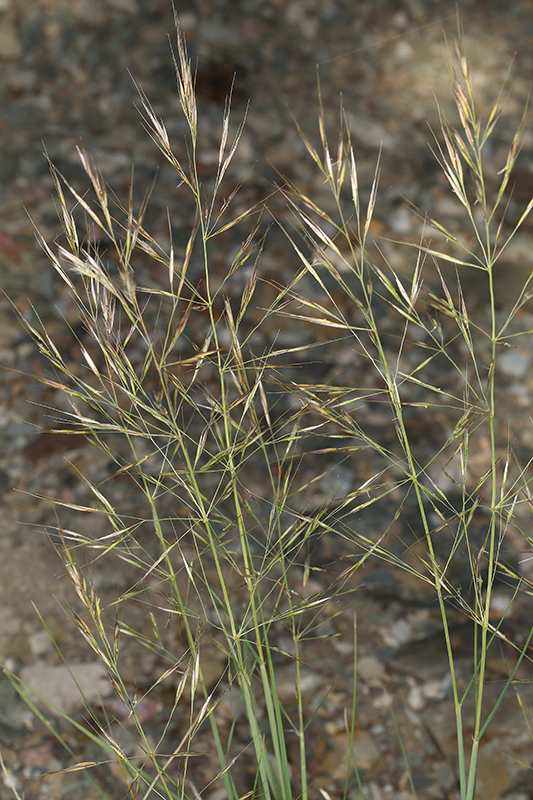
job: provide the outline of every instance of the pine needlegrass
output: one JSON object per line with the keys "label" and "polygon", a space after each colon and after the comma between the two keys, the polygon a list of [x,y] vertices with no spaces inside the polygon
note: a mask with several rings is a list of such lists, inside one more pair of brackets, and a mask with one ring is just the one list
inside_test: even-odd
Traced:
{"label": "pine needlegrass", "polygon": [[[373,215],[378,201],[379,165],[367,200],[361,198],[356,159],[344,115],[331,150],[319,88],[319,146],[300,131],[311,162],[331,191],[331,204],[325,210],[283,176],[275,190],[295,219],[293,228],[281,222],[294,268],[286,285],[263,277],[261,258],[267,242],[268,201],[242,209],[239,202],[242,179],[228,185],[244,122],[232,129],[228,104],[223,117],[218,164],[211,183],[200,177],[195,80],[179,24],[174,58],[179,102],[187,125],[186,157],[181,161],[142,88],[138,88],[145,128],[177,176],[194,222],[178,256],[170,213],[167,249],[148,233],[144,222],[149,198],[135,210],[133,186],[127,205],[116,199],[90,156],[79,152],[93,195],[70,186],[51,163],[64,235],[56,250],[37,233],[41,245],[71,294],[84,335],[73,334],[84,369],[76,369],[38,320],[23,321],[54,373],[38,379],[68,401],[56,414],[55,432],[82,433],[113,467],[103,483],[80,473],[87,501],[57,500],[57,508],[100,518],[99,534],[58,526],[49,532],[78,595],[69,612],[70,622],[101,661],[117,697],[129,713],[129,734],[139,749],[131,758],[98,708],[90,712],[91,735],[102,749],[101,761],[73,763],[69,770],[88,769],[111,760],[119,764],[128,797],[196,798],[220,789],[229,800],[255,796],[268,800],[319,797],[309,771],[308,735],[318,704],[310,705],[301,683],[302,649],[318,636],[323,607],[355,590],[361,568],[377,559],[420,580],[438,603],[449,663],[456,720],[461,800],[475,800],[479,745],[527,653],[533,629],[518,647],[491,616],[491,599],[499,574],[513,586],[509,606],[528,584],[507,561],[509,526],[517,534],[516,511],[532,502],[526,464],[520,466],[499,431],[498,357],[503,347],[515,344],[517,320],[532,291],[530,278],[504,317],[498,310],[493,279],[499,258],[530,212],[532,200],[510,231],[506,228],[507,189],[520,147],[521,126],[514,139],[496,189],[485,173],[483,153],[502,112],[499,97],[485,121],[480,118],[461,36],[450,72],[459,123],[452,125],[441,110],[433,150],[471,232],[465,236],[415,210],[427,225],[422,240],[401,247],[414,268],[400,274],[371,243]],[[350,347],[361,366],[359,380],[348,386],[298,380],[288,366],[297,352],[313,354],[317,341],[321,348]],[[357,526],[358,513],[395,501],[398,520],[407,506],[416,510],[422,532],[413,546],[399,547],[388,523],[371,535]],[[457,611],[473,620],[475,643],[471,677],[459,684],[449,620]],[[488,650],[503,641],[515,655],[497,701],[488,709],[485,698]],[[312,556],[326,536],[342,544],[343,557],[322,591],[305,591],[315,569]],[[149,686],[133,686],[121,654],[126,643],[154,655],[160,670]],[[454,423],[431,453],[415,438],[415,422],[439,411]],[[355,464],[362,458],[375,469],[343,495],[331,488],[332,464]],[[107,560],[128,577],[128,589],[104,601],[93,574]],[[166,719],[155,738],[143,720],[143,700],[168,685]],[[488,293],[488,310],[470,309],[461,287],[461,274],[475,270]],[[279,654],[292,659],[295,702],[288,711],[278,694]],[[262,329],[287,327],[307,331],[307,345],[263,344]],[[236,230],[241,238],[222,275],[214,263],[221,235]],[[352,755],[339,793],[364,792]],[[472,740],[465,740],[464,706],[468,696],[475,696]],[[139,274],[150,264],[164,275],[164,284],[141,285]],[[487,441],[489,466],[479,474],[471,457]],[[353,741],[357,704],[355,676],[352,707],[346,710],[346,730]],[[115,260],[107,262],[94,240],[94,230],[101,231]],[[367,422],[368,408],[377,406],[384,422],[378,430]],[[452,572],[461,558],[471,578],[459,585]],[[19,693],[43,715],[17,676],[9,673]],[[472,531],[481,511],[486,522],[482,537]],[[451,265],[457,276],[450,284],[441,265]],[[438,470],[449,478],[447,490],[436,477]],[[443,373],[456,375],[456,382],[438,381]],[[354,625],[354,677],[358,663]],[[428,269],[441,283],[424,280]]]}

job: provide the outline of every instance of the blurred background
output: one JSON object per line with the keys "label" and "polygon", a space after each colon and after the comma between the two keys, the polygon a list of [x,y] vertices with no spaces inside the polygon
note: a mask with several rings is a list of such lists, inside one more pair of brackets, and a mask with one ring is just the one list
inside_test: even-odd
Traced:
{"label": "blurred background", "polygon": [[[136,204],[156,181],[146,219],[147,230],[162,244],[168,243],[167,209],[177,232],[176,253],[185,247],[193,219],[191,208],[181,204],[177,178],[143,128],[135,82],[144,90],[157,116],[163,118],[177,154],[183,158],[185,126],[179,107],[171,49],[175,36],[171,0],[0,0],[0,288],[5,293],[0,299],[0,504],[0,659],[16,671],[43,659],[53,663],[49,639],[31,603],[35,603],[65,652],[77,653],[58,601],[69,588],[64,572],[45,536],[36,532],[39,526],[56,524],[52,506],[43,496],[62,496],[71,502],[76,470],[98,470],[79,440],[40,433],[53,425],[54,393],[27,379],[26,374],[44,375],[46,367],[12,313],[12,301],[29,321],[42,318],[61,349],[68,351],[71,334],[63,319],[76,323],[67,293],[35,239],[34,225],[52,246],[61,231],[46,154],[64,177],[82,196],[89,186],[76,148],[83,148],[94,157],[111,187],[127,205],[133,164]],[[327,202],[327,188],[312,164],[293,121],[293,116],[312,142],[319,143],[317,76],[332,143],[339,125],[341,99],[352,134],[363,195],[368,195],[381,152],[380,192],[371,233],[395,269],[410,271],[413,260],[390,245],[389,239],[418,241],[423,225],[405,207],[404,197],[460,233],[467,226],[429,147],[438,124],[436,97],[453,122],[455,114],[447,63],[457,32],[456,3],[448,0],[174,0],[197,74],[200,167],[207,182],[216,166],[223,110],[231,86],[233,126],[248,117],[233,171],[237,179],[249,174],[239,202],[245,207],[267,196],[283,175],[294,181],[319,205]],[[495,176],[503,164],[529,95],[533,73],[533,1],[463,0],[457,5],[480,108],[488,114],[507,76],[509,94],[502,123],[486,152],[487,166]],[[533,232],[527,224],[501,262],[500,301],[506,303],[533,266]],[[527,111],[523,150],[515,176],[510,220],[533,196],[533,128]],[[27,719],[5,680],[0,683],[0,730],[6,741],[19,740]],[[282,281],[296,269],[276,227],[272,228],[264,268]],[[16,745],[12,770],[48,769],[53,755],[49,747],[39,752]],[[484,798],[497,798],[514,786],[512,774],[492,776],[490,752],[486,757]],[[522,385],[530,378],[527,353],[509,378]],[[438,797],[452,797],[453,776],[443,771]],[[100,573],[100,587],[116,587],[121,576]],[[161,281],[153,266],[138,264],[145,280]],[[529,394],[517,399],[517,414],[529,415]],[[474,300],[480,290],[469,275],[463,278]],[[63,783],[45,797],[67,797]],[[221,241],[221,259],[234,240]],[[523,446],[533,445],[531,434],[524,433]],[[44,796],[28,787],[28,798]],[[0,788],[0,798],[11,796],[7,788]]]}

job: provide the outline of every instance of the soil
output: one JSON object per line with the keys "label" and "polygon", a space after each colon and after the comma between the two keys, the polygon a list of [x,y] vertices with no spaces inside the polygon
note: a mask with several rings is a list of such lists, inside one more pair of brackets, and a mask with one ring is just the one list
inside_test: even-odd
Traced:
{"label": "soil", "polygon": [[[12,308],[32,324],[41,318],[59,349],[76,363],[76,335],[82,335],[69,294],[36,241],[34,226],[52,246],[60,232],[47,158],[82,195],[88,186],[76,147],[94,155],[107,181],[126,205],[133,163],[136,201],[157,179],[145,221],[157,241],[166,242],[168,208],[184,249],[192,222],[191,211],[181,205],[177,178],[143,129],[134,81],[141,86],[180,151],[183,133],[168,38],[174,35],[172,8],[168,0],[0,0],[0,185],[0,359],[4,367],[0,384],[0,498],[3,524],[0,534],[0,662],[81,724],[77,732],[58,714],[34,714],[22,704],[6,676],[0,682],[0,745],[5,764],[0,800],[19,794],[28,800],[98,796],[97,783],[112,799],[129,796],[117,762],[83,772],[61,772],[70,765],[99,758],[98,749],[83,732],[91,723],[66,674],[67,662],[90,702],[100,704],[115,736],[131,748],[127,716],[64,609],[77,606],[72,584],[53,544],[59,526],[99,534],[97,516],[58,511],[47,498],[82,503],[79,473],[96,482],[106,476],[110,465],[80,436],[49,433],[64,402],[59,394],[30,378],[48,374],[48,367]],[[326,123],[332,133],[338,124],[340,94],[352,130],[362,197],[369,196],[378,158],[382,174],[371,238],[401,274],[413,272],[413,253],[391,241],[418,241],[424,224],[406,210],[404,198],[465,237],[467,230],[429,146],[439,123],[435,95],[452,121],[455,115],[446,62],[456,31],[456,3],[436,0],[244,0],[177,2],[176,7],[197,71],[201,164],[209,181],[216,158],[226,97],[233,84],[232,119],[248,117],[235,167],[248,177],[242,192],[243,207],[267,196],[283,174],[319,204],[329,202],[292,118],[318,146],[317,64]],[[310,730],[309,774],[311,797],[341,797],[347,760],[346,709],[350,709],[353,678],[351,633],[356,616],[358,640],[358,704],[354,752],[365,798],[384,800],[417,797],[421,800],[454,800],[459,797],[453,704],[450,699],[450,677],[438,611],[426,587],[410,575],[375,560],[354,576],[346,595],[325,605],[319,637],[305,645],[301,654],[309,703],[317,712]],[[511,65],[508,98],[500,126],[486,154],[486,168],[495,175],[502,168],[529,94],[533,62],[533,2],[464,2],[458,4],[466,48],[482,112],[489,112]],[[486,800],[532,800],[530,717],[532,670],[527,660],[518,675],[523,682],[500,708],[481,747],[478,795]],[[530,334],[502,356],[498,387],[500,445],[511,443],[519,462],[530,465],[533,382]],[[533,266],[533,230],[527,221],[496,267],[496,292],[501,314],[512,305]],[[395,526],[401,553],[417,558],[418,524],[409,509],[396,521],[397,497],[359,513],[351,524],[363,536]],[[328,533],[310,555],[311,575],[306,592],[327,592],[350,549],[341,538]],[[366,378],[341,344],[295,366],[323,383]],[[516,218],[533,193],[533,119],[527,110],[522,151],[514,176],[508,219]],[[455,421],[444,413],[413,414],[410,433],[422,456],[446,437]],[[376,467],[368,458],[334,467],[317,459],[317,469],[331,468],[330,476],[306,500],[312,504],[340,486],[352,486]],[[270,279],[291,280],[297,265],[282,232],[271,228],[262,266]],[[100,594],[109,600],[130,588],[136,577],[127,566],[101,560],[92,572]],[[124,662],[132,688],[150,685],[163,667],[155,654],[125,645]],[[450,610],[457,673],[464,686],[472,660],[473,626],[463,615]],[[528,503],[509,530],[508,560],[527,578],[531,577],[531,548],[519,531],[529,527]],[[490,650],[488,696],[496,700],[514,653],[505,642]],[[520,595],[502,631],[509,640],[525,642],[531,616],[530,596]],[[162,731],[171,691],[146,696],[142,713],[154,742]],[[486,323],[486,289],[475,270],[460,275],[466,303]],[[292,715],[293,670],[281,630],[277,688]],[[303,345],[307,334],[287,326],[283,331],[265,330],[263,344]],[[224,800],[219,784],[202,791],[211,776],[201,758],[194,767],[194,786],[209,800]],[[216,650],[206,648],[203,666],[214,686],[225,670]],[[491,462],[486,443],[480,440],[471,453],[477,480]],[[436,462],[434,480],[453,497],[450,464]],[[129,483],[117,481],[112,490],[118,504],[136,503]],[[496,588],[495,619],[500,619],[512,590],[503,582]],[[533,331],[533,312],[527,305],[515,316],[516,329]],[[469,571],[459,553],[453,575],[457,586],[464,586]],[[239,241],[230,235],[220,243],[220,265]],[[153,267],[139,265],[145,279],[155,285],[163,279]],[[230,691],[220,701],[220,714],[235,717]],[[487,517],[477,511],[472,530],[483,539]],[[377,407],[365,422],[378,431],[383,422]],[[246,791],[247,755],[239,763],[239,779]],[[290,225],[288,213],[276,199],[271,202],[282,220]],[[303,593],[304,565],[294,568],[294,579]],[[245,726],[237,714],[236,742],[245,741]],[[439,363],[443,382],[454,381],[448,366]],[[196,744],[211,749],[208,729]],[[47,718],[64,739],[64,748],[52,734]],[[354,781],[347,796],[360,797]],[[468,698],[464,718],[473,718]],[[140,609],[137,625],[148,625]]]}

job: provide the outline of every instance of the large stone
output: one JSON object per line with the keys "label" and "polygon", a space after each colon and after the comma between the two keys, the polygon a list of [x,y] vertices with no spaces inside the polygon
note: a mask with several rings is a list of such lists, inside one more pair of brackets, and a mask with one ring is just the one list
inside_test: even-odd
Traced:
{"label": "large stone", "polygon": [[356,764],[358,769],[367,772],[376,767],[380,757],[378,746],[370,733],[363,729],[355,730],[351,748],[351,760],[350,756],[350,735],[345,732],[339,732],[328,740],[326,753],[321,765],[321,772],[331,778],[336,779],[344,779],[350,769]]}
{"label": "large stone", "polygon": [[33,664],[22,669],[20,677],[23,682],[30,690],[29,694],[32,701],[54,713],[61,713],[72,714],[79,710],[86,704],[96,703],[102,698],[107,697],[114,691],[107,677],[106,670],[101,662],[77,663],[67,666],[63,664],[55,666],[47,664],[43,660],[38,660]]}

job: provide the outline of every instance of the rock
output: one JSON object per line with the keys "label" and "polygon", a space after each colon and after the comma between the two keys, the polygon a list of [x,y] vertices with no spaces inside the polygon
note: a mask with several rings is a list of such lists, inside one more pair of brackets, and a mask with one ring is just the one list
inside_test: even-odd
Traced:
{"label": "rock", "polygon": [[102,9],[99,5],[92,0],[74,0],[71,6],[71,10],[75,17],[86,24],[94,25],[98,25],[103,23],[105,19]]}
{"label": "rock", "polygon": [[321,478],[319,482],[320,490],[330,500],[334,500],[339,499],[350,493],[353,489],[354,481],[354,475],[353,470],[342,465],[339,465],[334,467]]}
{"label": "rock", "polygon": [[[525,684],[520,687],[520,704],[511,693],[500,707],[480,744],[478,759],[478,776],[477,781],[478,795],[485,800],[500,800],[507,792],[527,778],[531,761],[531,737],[523,713],[523,706],[527,706],[531,700],[530,684]],[[456,752],[456,724],[453,702],[448,701],[428,708],[421,715],[443,753],[450,754]],[[466,754],[468,760],[474,716],[474,701],[471,692],[463,704],[464,737]],[[484,701],[487,714],[497,699],[502,688],[497,684],[488,684],[485,689]]]}
{"label": "rock", "polygon": [[429,680],[420,687],[423,697],[429,700],[436,701],[443,701],[446,697],[446,690],[443,680]]}
{"label": "rock", "polygon": [[353,139],[365,146],[372,149],[378,150],[382,147],[385,152],[398,150],[401,145],[399,137],[392,133],[380,120],[368,117],[358,114],[349,114],[348,119]]}
{"label": "rock", "polygon": [[349,765],[356,764],[358,769],[368,771],[375,768],[381,756],[375,741],[371,734],[363,729],[355,730],[351,748],[352,756],[350,761],[350,737],[348,733],[342,732],[337,734],[329,739],[326,754],[321,765],[321,772],[334,779],[341,779],[345,778],[348,770],[354,767]]}
{"label": "rock", "polygon": [[451,792],[457,781],[455,774],[453,770],[447,761],[442,761],[436,765],[435,772],[435,776],[440,786],[444,788],[446,792]]}
{"label": "rock", "polygon": [[0,680],[0,724],[8,729],[19,732],[25,729],[31,729],[33,720],[31,712],[21,701],[18,693],[9,679],[5,677]]}
{"label": "rock", "polygon": [[22,53],[22,46],[14,25],[7,20],[0,23],[0,61],[9,62],[18,60]]}
{"label": "rock", "polygon": [[411,235],[413,230],[415,218],[412,212],[403,205],[392,212],[389,217],[388,223],[393,232],[399,235]]}
{"label": "rock", "polygon": [[28,636],[28,641],[31,652],[36,656],[42,656],[52,649],[53,644],[49,633],[46,629],[42,629],[33,633]]}
{"label": "rock", "polygon": [[109,0],[109,3],[112,9],[122,12],[133,14],[139,14],[139,6],[137,0]]}
{"label": "rock", "polygon": [[383,678],[385,674],[385,668],[382,662],[378,660],[375,656],[360,657],[357,662],[357,674],[363,681],[372,684],[379,683]]}
{"label": "rock", "polygon": [[52,738],[44,740],[37,744],[23,748],[19,753],[19,759],[23,769],[23,773],[25,777],[29,777],[38,776],[44,773],[54,770],[61,769],[61,763],[54,756],[53,750],[54,744]]}
{"label": "rock", "polygon": [[32,701],[54,713],[74,714],[85,705],[98,702],[101,698],[110,696],[114,690],[108,680],[105,668],[101,662],[77,663],[67,666],[63,664],[55,666],[47,664],[43,660],[38,660],[33,664],[22,669],[20,676],[21,680],[29,687]]}
{"label": "rock", "polygon": [[14,656],[18,656],[22,654],[13,650],[14,641],[21,630],[21,620],[12,610],[3,608],[0,617],[0,660],[4,660],[7,655]]}
{"label": "rock", "polygon": [[[276,686],[279,700],[283,704],[290,704],[296,702],[296,677],[294,667],[291,665],[276,670]],[[300,674],[300,683],[299,690],[304,700],[309,701],[318,691],[323,679],[321,675],[313,671],[306,670],[302,670]]]}
{"label": "rock", "polygon": [[522,379],[526,377],[531,363],[531,356],[529,352],[520,348],[514,348],[512,349],[506,349],[500,356],[497,363],[501,370],[510,377],[518,379]]}
{"label": "rock", "polygon": [[485,798],[500,798],[513,783],[517,772],[512,763],[513,759],[503,740],[497,740],[481,743],[478,759],[478,774],[476,784],[478,795]]}
{"label": "rock", "polygon": [[388,630],[383,631],[382,634],[385,644],[389,647],[396,648],[409,642],[413,637],[413,627],[408,620],[400,618],[401,619],[396,620],[392,627]]}
{"label": "rock", "polygon": [[408,695],[408,705],[413,711],[418,712],[422,711],[425,707],[426,703],[421,688],[414,680],[408,678],[410,685],[410,689]]}

